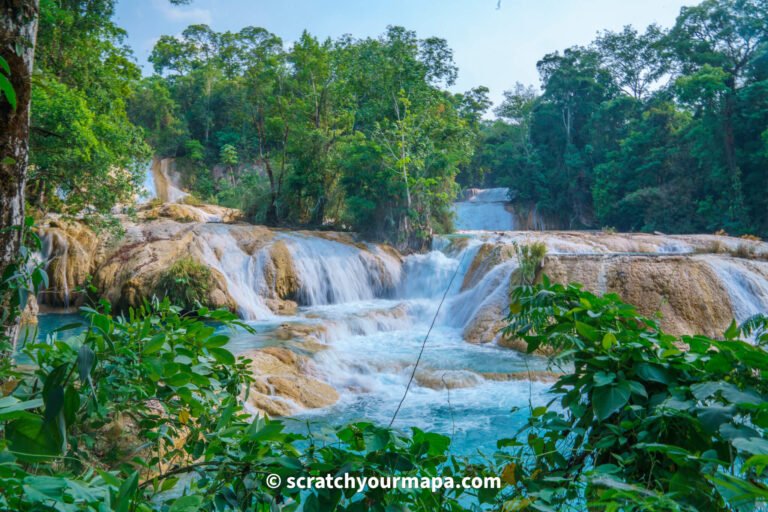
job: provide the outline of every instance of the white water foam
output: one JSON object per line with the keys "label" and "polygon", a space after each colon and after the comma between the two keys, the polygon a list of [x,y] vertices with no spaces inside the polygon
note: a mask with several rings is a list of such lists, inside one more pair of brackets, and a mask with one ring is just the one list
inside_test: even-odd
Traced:
{"label": "white water foam", "polygon": [[738,322],[742,322],[755,314],[768,314],[768,263],[718,256],[706,257],[707,262],[719,277],[731,300],[735,317]]}

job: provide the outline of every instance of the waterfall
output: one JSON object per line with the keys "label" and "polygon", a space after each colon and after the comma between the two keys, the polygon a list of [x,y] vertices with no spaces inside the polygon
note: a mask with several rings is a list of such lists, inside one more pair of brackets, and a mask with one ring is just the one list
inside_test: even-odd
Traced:
{"label": "waterfall", "polygon": [[451,298],[447,307],[441,315],[441,321],[453,327],[465,327],[482,311],[491,306],[504,309],[508,303],[508,299],[511,273],[518,267],[517,260],[509,260],[494,267],[473,287]]}
{"label": "waterfall", "polygon": [[454,203],[455,225],[456,229],[462,231],[477,230],[500,231],[507,231],[516,229],[514,214],[507,209],[508,205],[509,188],[493,188],[491,189],[469,189],[463,201]]}
{"label": "waterfall", "polygon": [[395,290],[400,280],[400,266],[392,261],[392,258],[382,252],[375,254],[366,247],[362,248],[314,236],[293,233],[284,235],[283,238],[290,249],[291,259],[296,271],[299,282],[298,303],[308,305],[332,304],[368,300],[389,295]]}
{"label": "waterfall", "polygon": [[183,191],[178,184],[179,178],[177,174],[171,168],[174,162],[174,159],[165,158],[158,160],[156,158],[152,165],[152,174],[154,182],[156,196],[163,202],[179,202],[189,195],[188,193]]}
{"label": "waterfall", "polygon": [[768,314],[768,263],[741,259],[714,256],[705,259],[717,275],[727,291],[732,303],[734,316],[739,323],[756,314]]}
{"label": "waterfall", "polygon": [[290,297],[280,297],[277,288],[275,263],[272,256],[278,242],[284,243],[289,252],[286,271],[294,272],[298,287],[295,298],[299,305],[310,306],[347,303],[381,298],[392,295],[401,281],[401,265],[399,261],[376,246],[356,245],[298,233],[281,233],[252,253],[245,251],[240,239],[249,236],[247,232],[236,234],[230,226],[210,224],[202,231],[198,240],[204,262],[224,276],[229,294],[237,304],[242,317],[251,320],[259,320],[276,318],[266,303],[270,299],[285,299]]}
{"label": "waterfall", "polygon": [[150,201],[158,197],[155,179],[152,167],[152,163],[145,169],[144,180],[136,200],[139,205]]}
{"label": "waterfall", "polygon": [[41,251],[33,257],[33,263],[44,262],[44,269],[49,277],[49,289],[40,290],[37,299],[39,304],[58,306],[62,305],[65,309],[70,307],[70,293],[68,276],[69,254],[69,244],[67,238],[56,230],[45,230],[40,233],[41,243]]}
{"label": "waterfall", "polygon": [[269,292],[266,281],[264,270],[268,256],[266,249],[261,249],[252,255],[242,250],[231,231],[224,226],[211,225],[211,229],[205,230],[200,239],[201,250],[205,263],[212,268],[220,272],[225,278],[228,292],[238,305],[240,316],[250,320],[274,318],[274,314],[267,306],[265,300]]}

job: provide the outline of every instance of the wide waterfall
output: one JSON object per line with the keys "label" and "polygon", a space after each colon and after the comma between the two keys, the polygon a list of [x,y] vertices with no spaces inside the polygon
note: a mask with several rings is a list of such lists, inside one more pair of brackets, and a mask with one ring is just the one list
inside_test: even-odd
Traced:
{"label": "wide waterfall", "polygon": [[[624,294],[649,315],[662,309],[666,328],[679,333],[703,332],[715,336],[735,317],[739,322],[768,308],[768,244],[710,235],[676,236],[590,232],[516,231],[506,189],[471,190],[456,207],[458,226],[468,232],[434,237],[431,251],[403,256],[387,246],[364,242],[346,233],[275,230],[236,222],[226,209],[177,203],[151,207],[149,217],[127,224],[125,237],[115,246],[107,246],[85,227],[58,219],[42,229],[43,255],[52,283],[40,300],[44,305],[72,306],[71,294],[90,273],[104,288],[106,297],[115,303],[124,298],[127,283],[131,290],[151,290],[152,279],[180,257],[191,257],[211,268],[219,304],[236,310],[256,333],[237,332],[230,345],[231,350],[252,357],[254,350],[287,349],[304,358],[295,371],[331,386],[339,394],[333,405],[306,406],[301,392],[278,395],[276,390],[298,374],[277,375],[264,387],[292,416],[333,424],[360,419],[388,424],[407,385],[430,325],[435,322],[412,386],[395,425],[410,425],[451,434],[459,452],[493,447],[496,439],[524,424],[527,403],[544,401],[548,382],[513,382],[547,366],[546,359],[508,349],[500,333],[509,310],[510,281],[519,264],[512,244],[544,243],[548,249],[543,271],[555,280],[583,282],[590,290]],[[182,199],[184,192],[174,185],[172,165],[167,161],[156,161],[153,167],[159,197]],[[747,251],[753,258],[734,257]]]}

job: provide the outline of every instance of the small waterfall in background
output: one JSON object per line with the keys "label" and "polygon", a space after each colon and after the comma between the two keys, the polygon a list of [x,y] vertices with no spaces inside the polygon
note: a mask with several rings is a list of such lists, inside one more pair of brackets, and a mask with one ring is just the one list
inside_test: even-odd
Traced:
{"label": "small waterfall in background", "polygon": [[509,197],[509,188],[493,188],[489,189],[467,189],[464,200],[454,203],[455,221],[455,228],[460,231],[473,231],[477,230],[498,231],[508,231],[517,229],[514,215],[510,208]]}
{"label": "small waterfall in background", "polygon": [[145,170],[144,179],[140,190],[137,196],[136,201],[137,204],[144,204],[156,198],[157,198],[157,190],[155,182],[155,177],[153,171],[153,163],[150,163]]}
{"label": "small waterfall in background", "polygon": [[180,176],[174,171],[175,161],[171,158],[166,158],[162,159],[155,159],[152,164],[151,175],[152,173],[155,192],[155,197],[159,198],[162,202],[171,203],[180,202],[189,194],[181,189],[180,184]]}

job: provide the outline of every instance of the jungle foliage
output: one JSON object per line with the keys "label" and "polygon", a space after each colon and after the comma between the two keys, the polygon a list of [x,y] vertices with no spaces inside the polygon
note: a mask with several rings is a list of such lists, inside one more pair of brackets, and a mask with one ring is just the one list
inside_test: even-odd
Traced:
{"label": "jungle foliage", "polygon": [[666,29],[653,25],[643,31],[629,26],[618,32],[604,31],[589,46],[576,46],[544,56],[538,63],[542,91],[519,84],[505,94],[505,101],[495,110],[499,120],[484,122],[473,163],[459,179],[463,185],[511,186],[516,200],[535,206],[544,214],[559,218],[562,227],[611,226],[623,231],[712,232],[721,229],[734,234],[753,233],[768,234],[768,205],[765,192],[768,188],[768,6],[763,0],[705,0],[698,5],[682,8],[673,27]]}
{"label": "jungle foliage", "polygon": [[149,58],[158,74],[143,80],[128,107],[131,118],[145,129],[150,143],[160,156],[176,156],[187,186],[202,199],[243,209],[252,220],[275,224],[347,227],[377,238],[387,238],[398,244],[419,245],[435,231],[451,230],[450,205],[457,193],[455,177],[471,156],[479,117],[488,106],[483,87],[464,95],[448,93],[443,87],[453,84],[457,72],[448,43],[438,38],[421,39],[403,27],[391,27],[379,38],[355,39],[349,36],[321,41],[306,32],[289,48],[278,37],[262,28],[247,27],[237,32],[218,33],[204,25],[192,25],[179,36],[163,36]]}

